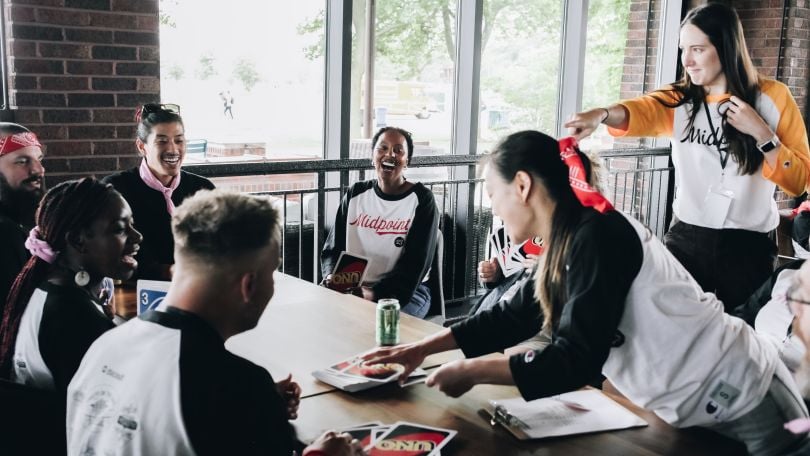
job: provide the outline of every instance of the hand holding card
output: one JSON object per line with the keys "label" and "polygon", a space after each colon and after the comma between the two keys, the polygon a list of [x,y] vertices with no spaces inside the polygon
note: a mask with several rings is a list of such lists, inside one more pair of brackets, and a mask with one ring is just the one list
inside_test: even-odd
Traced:
{"label": "hand holding card", "polygon": [[341,254],[332,272],[324,282],[327,287],[343,293],[350,293],[360,289],[370,260],[363,257],[348,253],[344,251]]}
{"label": "hand holding card", "polygon": [[[333,365],[327,368],[313,372],[313,376],[321,381],[348,392],[356,392],[395,381],[405,372],[405,366],[395,363],[386,363],[364,364],[362,358],[356,356]],[[418,368],[408,377],[426,377],[428,372]]]}

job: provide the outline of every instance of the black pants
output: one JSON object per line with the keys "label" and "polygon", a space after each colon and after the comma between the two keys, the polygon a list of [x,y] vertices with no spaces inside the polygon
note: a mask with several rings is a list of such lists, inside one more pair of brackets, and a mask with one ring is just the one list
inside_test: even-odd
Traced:
{"label": "black pants", "polygon": [[768,279],[774,268],[777,251],[776,245],[768,234],[738,229],[714,229],[701,227],[678,221],[670,229],[663,239],[667,247],[696,280],[704,291],[714,293],[723,303],[727,313],[744,302]]}

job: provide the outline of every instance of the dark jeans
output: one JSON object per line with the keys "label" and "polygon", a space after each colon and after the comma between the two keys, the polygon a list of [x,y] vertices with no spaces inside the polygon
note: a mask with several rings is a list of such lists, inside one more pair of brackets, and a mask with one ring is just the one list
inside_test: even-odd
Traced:
{"label": "dark jeans", "polygon": [[424,283],[420,283],[416,288],[410,302],[401,308],[401,312],[420,318],[424,318],[427,314],[431,305],[431,297],[430,290]]}
{"label": "dark jeans", "polygon": [[773,271],[777,252],[776,246],[769,234],[737,229],[714,229],[701,227],[678,221],[670,229],[664,238],[665,245],[697,281],[704,291],[714,293],[723,302],[726,313],[730,311],[747,300],[769,277]]}

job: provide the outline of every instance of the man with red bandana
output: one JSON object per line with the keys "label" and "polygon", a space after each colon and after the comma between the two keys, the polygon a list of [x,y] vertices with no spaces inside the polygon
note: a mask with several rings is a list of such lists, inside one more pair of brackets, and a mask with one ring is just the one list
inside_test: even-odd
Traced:
{"label": "man with red bandana", "polygon": [[4,306],[8,292],[13,282],[25,263],[29,259],[29,254],[24,245],[28,232],[34,225],[34,217],[38,204],[44,193],[44,169],[42,165],[43,151],[37,137],[25,127],[14,123],[0,122],[0,252],[4,252],[0,256],[0,311]]}

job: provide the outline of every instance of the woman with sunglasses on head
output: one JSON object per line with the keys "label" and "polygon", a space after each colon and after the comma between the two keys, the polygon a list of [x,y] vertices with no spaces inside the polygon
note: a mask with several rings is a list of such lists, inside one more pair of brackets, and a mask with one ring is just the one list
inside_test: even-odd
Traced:
{"label": "woman with sunglasses on head", "polygon": [[180,115],[179,106],[171,104],[150,104],[140,107],[136,113],[137,127],[136,149],[143,158],[138,167],[108,176],[103,181],[113,185],[127,201],[131,207],[136,226],[144,238],[139,258],[140,266],[136,276],[141,279],[170,280],[173,262],[174,244],[170,226],[170,219],[175,207],[181,204],[186,198],[203,189],[214,189],[214,184],[206,178],[181,170],[186,150],[183,120]]}
{"label": "woman with sunglasses on head", "polygon": [[142,236],[132,227],[132,216],[128,203],[110,186],[89,177],[81,180],[64,182],[51,189],[42,200],[37,213],[36,224],[25,243],[32,255],[14,283],[8,297],[0,326],[0,376],[16,382],[64,394],[84,354],[95,339],[114,326],[111,312],[100,297],[105,277],[124,280],[133,274],[138,264],[135,259]]}
{"label": "woman with sunglasses on head", "polygon": [[467,359],[444,365],[428,377],[426,383],[456,398],[480,383],[516,385],[526,401],[579,389],[601,373],[628,399],[676,427],[703,426],[745,443],[751,455],[777,455],[807,443],[807,438],[790,434],[781,427],[787,419],[809,416],[786,367],[779,361],[775,346],[758,336],[743,320],[728,315],[713,294],[704,292],[684,268],[643,224],[619,212],[587,182],[587,157],[578,150],[573,137],[558,141],[534,130],[511,134],[492,152],[485,174],[485,187],[491,201],[493,213],[501,217],[516,243],[537,235],[549,241],[535,277],[535,299],[542,312],[543,329],[551,329],[552,342],[541,351],[534,350],[510,356],[475,358],[510,346],[541,330],[531,318],[518,318],[495,307],[415,343],[380,349],[363,357],[368,363],[395,362],[405,364],[402,380],[430,354],[461,347]]}
{"label": "woman with sunglasses on head", "polygon": [[588,136],[601,124],[606,124],[614,136],[652,136],[672,138],[672,161],[675,168],[676,190],[673,209],[676,219],[663,241],[706,291],[715,292],[728,311],[744,302],[768,277],[773,270],[777,247],[768,234],[780,223],[773,195],[777,185],[791,195],[803,194],[807,185],[810,159],[806,129],[797,105],[785,84],[758,76],[747,50],[739,18],[731,7],[715,2],[692,9],[681,23],[680,38],[681,62],[685,71],[680,81],[646,95],[604,108],[597,108],[577,114],[566,125],[577,138]]}

